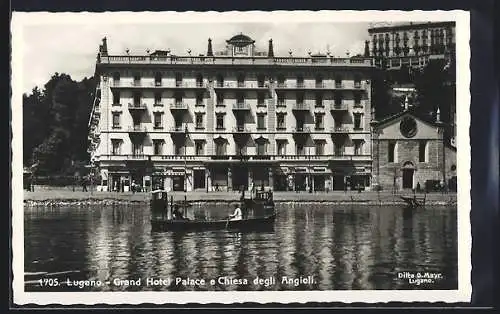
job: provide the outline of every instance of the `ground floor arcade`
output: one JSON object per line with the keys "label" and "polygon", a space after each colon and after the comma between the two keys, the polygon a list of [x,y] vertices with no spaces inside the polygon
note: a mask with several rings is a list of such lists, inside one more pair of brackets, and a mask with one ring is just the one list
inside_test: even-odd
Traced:
{"label": "ground floor arcade", "polygon": [[180,165],[159,165],[127,167],[123,165],[100,166],[101,183],[99,189],[104,191],[127,192],[131,191],[142,192],[148,192],[155,189],[164,189],[168,191],[235,191],[268,188],[278,191],[322,191],[345,190],[369,190],[371,185],[371,168],[366,166],[351,167],[350,169],[329,164],[311,166],[301,165],[286,165],[267,162],[248,164],[215,162],[194,165],[188,163],[185,168]]}

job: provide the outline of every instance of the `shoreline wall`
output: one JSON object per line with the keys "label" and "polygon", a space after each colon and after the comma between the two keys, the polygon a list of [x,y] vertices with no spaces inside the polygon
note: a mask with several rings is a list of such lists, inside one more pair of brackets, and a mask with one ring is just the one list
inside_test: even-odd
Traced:
{"label": "shoreline wall", "polygon": [[[69,206],[78,207],[101,206],[105,207],[112,206],[143,206],[149,208],[149,200],[130,200],[108,199],[94,199],[90,198],[85,200],[77,199],[38,200],[24,200],[24,207],[65,207]],[[379,200],[353,199],[351,200],[305,200],[301,201],[293,200],[275,200],[276,205],[299,204],[313,204],[336,205],[355,205],[378,206],[398,206],[407,204],[404,201],[395,199],[391,200]],[[212,199],[208,200],[198,200],[190,201],[191,204],[195,206],[212,205],[233,205],[240,202],[235,200],[219,199]],[[426,200],[426,206],[457,206],[456,197],[454,198],[435,200]]]}

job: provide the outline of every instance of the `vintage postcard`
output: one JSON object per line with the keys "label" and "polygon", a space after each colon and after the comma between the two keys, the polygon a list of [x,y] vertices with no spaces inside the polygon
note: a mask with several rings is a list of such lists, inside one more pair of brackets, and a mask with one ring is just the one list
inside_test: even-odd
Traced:
{"label": "vintage postcard", "polygon": [[216,12],[12,13],[12,66],[13,190],[12,200],[13,298],[16,305],[171,304],[205,304],[341,302],[469,302],[471,294],[469,95],[469,13],[462,11],[290,11]]}

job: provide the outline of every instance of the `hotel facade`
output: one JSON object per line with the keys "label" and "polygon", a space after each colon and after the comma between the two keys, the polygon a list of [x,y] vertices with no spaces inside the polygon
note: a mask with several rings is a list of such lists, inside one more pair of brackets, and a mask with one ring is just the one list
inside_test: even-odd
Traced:
{"label": "hotel facade", "polygon": [[177,56],[168,51],[157,51],[140,56],[108,54],[106,37],[100,46],[96,67],[99,82],[89,125],[90,152],[93,165],[98,169],[101,181],[99,188],[104,191],[129,191],[133,182],[147,189],[158,188],[181,191],[206,190],[233,191],[263,186],[278,191],[309,191],[342,190],[360,187],[368,190],[372,184],[371,97],[371,73],[374,66],[370,57],[336,58],[329,55],[311,54],[307,57],[275,56],[272,39],[264,51],[258,50],[253,39],[243,34],[238,34],[227,40],[225,51],[214,52],[209,38],[206,54],[194,56]]}
{"label": "hotel facade", "polygon": [[[367,29],[371,40],[365,42],[365,56],[371,56],[375,58],[375,65],[390,69],[396,69],[404,66],[412,68],[423,68],[431,59],[447,59],[454,58],[455,50],[455,22],[429,22],[425,23],[411,23],[402,25],[375,27]],[[385,62],[384,66],[381,62]]]}

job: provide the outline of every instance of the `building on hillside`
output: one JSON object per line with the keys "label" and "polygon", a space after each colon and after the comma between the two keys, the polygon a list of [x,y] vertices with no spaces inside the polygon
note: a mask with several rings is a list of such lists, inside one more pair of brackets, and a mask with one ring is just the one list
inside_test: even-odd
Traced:
{"label": "building on hillside", "polygon": [[225,51],[213,51],[211,39],[208,39],[207,54],[178,56],[168,51],[158,51],[145,55],[112,55],[108,53],[106,38],[102,43],[97,59],[96,74],[99,78],[99,98],[94,107],[90,121],[91,156],[102,177],[101,190],[128,191],[133,182],[147,188],[162,187],[168,190],[218,190],[229,191],[263,186],[279,190],[318,191],[328,189],[345,189],[347,185],[369,187],[371,183],[371,99],[370,80],[373,63],[371,58],[335,58],[327,54],[312,54],[305,57],[275,56],[272,39],[264,50],[260,50],[253,39],[243,34],[239,34],[227,40]]}
{"label": "building on hillside", "polygon": [[407,107],[399,113],[382,120],[372,122],[373,132],[373,184],[381,189],[396,192],[403,190],[438,190],[441,184],[449,190],[456,191],[456,148],[451,146],[444,138],[445,125],[440,122],[439,111],[436,121],[425,120],[413,114],[411,108]]}
{"label": "building on hillside", "polygon": [[[415,99],[418,93],[415,89],[415,78],[422,73],[424,68],[432,60],[437,60],[445,73],[444,85],[447,92],[451,90],[453,95],[456,84],[455,78],[456,40],[456,33],[455,22],[451,21],[438,21],[440,22],[411,23],[389,26],[372,27],[367,30],[371,39],[365,42],[365,56],[370,56],[374,58],[375,65],[379,68],[384,69],[387,75],[393,83],[391,94],[400,94],[404,91],[400,87],[404,86],[407,91],[404,97],[408,96],[410,100]],[[450,144],[455,147],[456,129],[456,100],[450,95],[449,104],[450,108],[442,119],[449,123],[445,134]]]}
{"label": "building on hillside", "polygon": [[431,59],[447,59],[454,58],[455,50],[455,22],[428,22],[426,23],[412,23],[401,25],[377,27],[367,29],[371,40],[365,42],[365,55],[376,58],[376,65],[391,69],[405,66],[409,68],[423,68]]}

